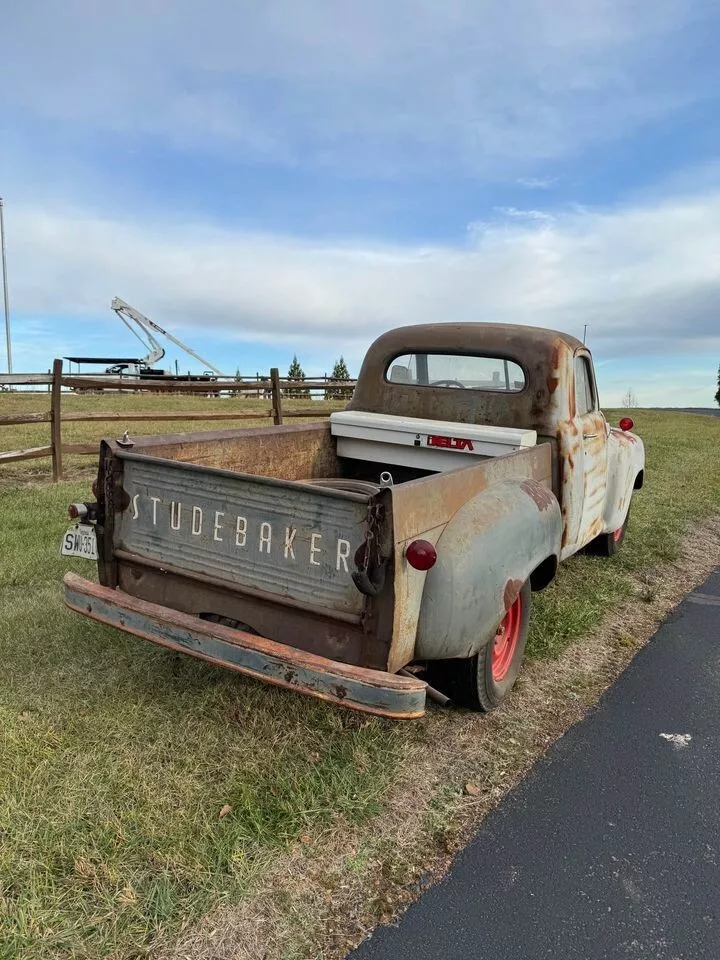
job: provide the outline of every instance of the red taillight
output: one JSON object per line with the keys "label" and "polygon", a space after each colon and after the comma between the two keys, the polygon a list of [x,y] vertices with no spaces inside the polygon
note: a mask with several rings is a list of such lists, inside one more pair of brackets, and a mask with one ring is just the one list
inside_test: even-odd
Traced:
{"label": "red taillight", "polygon": [[420,539],[410,543],[406,549],[405,554],[408,563],[415,569],[422,571],[426,571],[432,568],[435,564],[437,560],[437,553],[435,548],[430,542]]}
{"label": "red taillight", "polygon": [[84,519],[88,514],[88,508],[86,504],[82,503],[71,503],[68,508],[68,514],[71,519]]}
{"label": "red taillight", "polygon": [[91,488],[94,497],[97,497],[97,480],[93,481]]}
{"label": "red taillight", "polygon": [[629,417],[623,417],[619,422],[619,426],[621,430],[625,431],[629,431],[633,429],[634,425],[634,421]]}

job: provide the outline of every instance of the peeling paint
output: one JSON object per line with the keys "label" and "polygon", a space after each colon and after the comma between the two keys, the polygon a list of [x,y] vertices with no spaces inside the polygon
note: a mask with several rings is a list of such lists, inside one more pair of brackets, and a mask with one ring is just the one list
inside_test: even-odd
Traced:
{"label": "peeling paint", "polygon": [[523,581],[516,579],[511,579],[506,583],[503,594],[503,603],[505,611],[509,610],[515,602],[523,586]]}
{"label": "peeling paint", "polygon": [[549,509],[556,501],[555,496],[549,488],[531,479],[521,482],[521,487],[524,491],[536,504],[539,510],[542,511]]}

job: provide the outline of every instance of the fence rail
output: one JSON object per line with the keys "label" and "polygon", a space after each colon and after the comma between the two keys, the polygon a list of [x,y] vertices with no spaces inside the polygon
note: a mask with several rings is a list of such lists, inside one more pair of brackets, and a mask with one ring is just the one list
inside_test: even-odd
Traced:
{"label": "fence rail", "polygon": [[0,375],[0,386],[17,386],[34,385],[51,384],[53,380],[52,374],[49,372],[46,374],[20,373],[16,374],[4,374]]}
{"label": "fence rail", "polygon": [[[54,360],[52,371],[47,374],[24,374],[0,375],[0,387],[48,385],[50,397],[50,411],[37,413],[0,415],[0,427],[44,423],[50,423],[50,445],[0,452],[0,465],[26,460],[51,457],[54,483],[63,479],[63,454],[97,455],[98,444],[62,443],[62,422],[108,422],[248,420],[271,419],[275,425],[281,425],[284,419],[322,417],[330,415],[327,409],[309,407],[301,409],[283,410],[283,398],[310,398],[312,392],[324,391],[326,400],[339,399],[351,392],[357,382],[353,380],[337,381],[327,377],[298,380],[281,379],[277,368],[271,369],[269,377],[241,380],[228,377],[219,377],[204,381],[175,379],[169,382],[151,379],[147,380],[63,373],[61,360]],[[250,412],[159,412],[125,413],[107,412],[87,413],[62,411],[62,398],[68,392],[170,393],[241,396],[248,393],[271,402],[267,409]]]}

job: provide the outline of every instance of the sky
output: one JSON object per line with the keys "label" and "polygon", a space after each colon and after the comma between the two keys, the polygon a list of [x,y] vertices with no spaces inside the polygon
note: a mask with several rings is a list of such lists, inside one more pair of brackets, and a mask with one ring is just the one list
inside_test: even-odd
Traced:
{"label": "sky", "polygon": [[[63,4],[29,0],[3,6],[0,69],[0,194],[4,201],[14,371],[46,370],[56,355],[136,355],[137,344],[109,308],[117,295],[178,336],[226,373],[285,370],[296,352],[307,374],[328,372],[342,353],[354,375],[373,337],[392,327],[418,322],[497,321],[544,326],[584,336],[595,357],[602,404],[617,407],[630,389],[641,406],[712,406],[720,358],[720,60],[716,55],[720,8],[713,0],[510,0],[443,0],[313,0],[203,0],[124,0],[123,4],[67,0]],[[202,367],[170,344],[163,365],[195,370]]]}

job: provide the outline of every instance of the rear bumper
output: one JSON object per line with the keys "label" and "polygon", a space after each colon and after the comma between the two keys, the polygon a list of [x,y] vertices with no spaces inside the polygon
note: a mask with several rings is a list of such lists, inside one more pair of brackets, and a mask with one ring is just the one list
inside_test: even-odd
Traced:
{"label": "rear bumper", "polygon": [[197,618],[160,605],[148,602],[84,579],[71,572],[64,577],[65,603],[70,609],[96,620],[177,651],[183,652],[256,678],[353,709],[394,719],[413,719],[424,715],[426,684],[415,678],[344,664],[274,641]]}

